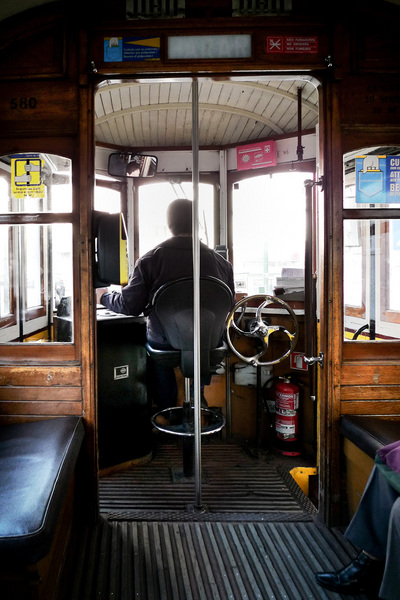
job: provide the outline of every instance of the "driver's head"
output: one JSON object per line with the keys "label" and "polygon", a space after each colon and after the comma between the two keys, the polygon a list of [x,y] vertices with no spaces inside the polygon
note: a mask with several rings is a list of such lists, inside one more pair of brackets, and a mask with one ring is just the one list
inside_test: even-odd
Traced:
{"label": "driver's head", "polygon": [[171,232],[174,236],[185,235],[192,235],[192,202],[187,199],[177,199],[170,203],[167,210],[167,224]]}

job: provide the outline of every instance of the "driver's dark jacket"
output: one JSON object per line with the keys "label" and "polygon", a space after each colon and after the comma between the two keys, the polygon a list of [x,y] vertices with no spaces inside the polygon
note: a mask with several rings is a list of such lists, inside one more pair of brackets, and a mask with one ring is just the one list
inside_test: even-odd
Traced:
{"label": "driver's dark jacket", "polygon": [[[192,237],[172,237],[158,245],[138,259],[128,284],[119,292],[105,293],[101,299],[101,303],[112,311],[128,315],[138,316],[142,313],[147,316],[147,338],[162,345],[167,343],[161,324],[152,310],[151,302],[154,294],[165,283],[193,275]],[[231,264],[215,251],[200,242],[200,275],[218,278],[228,285],[232,292],[234,300],[234,289],[233,270]]]}

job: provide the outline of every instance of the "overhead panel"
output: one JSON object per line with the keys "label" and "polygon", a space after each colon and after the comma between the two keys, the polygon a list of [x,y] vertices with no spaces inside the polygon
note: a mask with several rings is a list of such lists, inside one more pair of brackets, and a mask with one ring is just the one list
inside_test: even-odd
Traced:
{"label": "overhead panel", "polygon": [[[187,16],[186,0],[126,0],[126,19],[181,18]],[[292,10],[292,0],[232,0],[231,9],[231,16],[236,17],[246,17],[280,15],[290,14]],[[188,6],[189,10],[192,7]]]}

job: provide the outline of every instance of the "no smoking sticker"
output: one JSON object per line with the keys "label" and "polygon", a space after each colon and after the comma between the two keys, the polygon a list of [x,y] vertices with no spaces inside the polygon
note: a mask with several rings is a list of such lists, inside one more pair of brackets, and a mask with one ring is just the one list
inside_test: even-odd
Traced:
{"label": "no smoking sticker", "polygon": [[268,36],[266,39],[266,53],[280,53],[284,54],[297,53],[314,54],[318,52],[318,36]]}

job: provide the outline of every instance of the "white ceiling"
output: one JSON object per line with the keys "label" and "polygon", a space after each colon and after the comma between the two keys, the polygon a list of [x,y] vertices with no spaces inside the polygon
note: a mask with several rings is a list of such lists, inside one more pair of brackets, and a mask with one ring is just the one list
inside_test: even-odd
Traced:
{"label": "white ceiling", "polygon": [[[303,131],[315,128],[318,121],[318,91],[311,81],[301,77],[289,79],[271,78],[267,80],[199,80],[199,148],[219,148],[258,140],[272,139],[297,132],[298,126],[298,87],[302,90],[301,110],[302,114],[301,127]],[[95,101],[95,128],[96,142],[108,145],[134,149],[177,147],[190,149],[192,132],[191,81],[156,81],[107,82],[99,88]]]}

